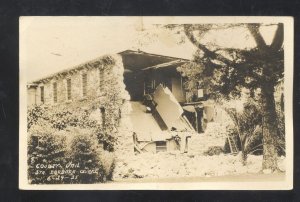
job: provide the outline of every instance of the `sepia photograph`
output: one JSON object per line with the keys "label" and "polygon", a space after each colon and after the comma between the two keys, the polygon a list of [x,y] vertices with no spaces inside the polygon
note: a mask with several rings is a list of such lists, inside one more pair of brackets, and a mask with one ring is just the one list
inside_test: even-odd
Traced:
{"label": "sepia photograph", "polygon": [[293,78],[293,18],[288,17],[136,17],[52,17],[27,16],[19,18],[20,61],[19,68],[20,76],[19,189],[39,189],[54,190],[58,189],[97,190],[213,190],[217,189],[248,190],[288,190],[293,188],[293,110],[292,106]]}

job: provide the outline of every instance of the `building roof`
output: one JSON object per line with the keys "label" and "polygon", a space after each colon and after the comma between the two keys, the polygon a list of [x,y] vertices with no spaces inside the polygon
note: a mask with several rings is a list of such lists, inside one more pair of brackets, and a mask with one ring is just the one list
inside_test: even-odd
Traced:
{"label": "building roof", "polygon": [[70,68],[67,68],[63,70],[49,75],[40,79],[35,80],[30,82],[30,84],[37,84],[46,80],[52,79],[53,77],[58,76],[62,76],[67,74],[71,72],[75,72],[81,70],[85,68],[92,68],[95,64],[98,65],[101,59],[104,63],[108,63],[113,61],[111,60],[113,60],[111,55],[103,55],[105,56],[98,57],[92,60],[90,60],[86,62],[79,64]]}
{"label": "building roof", "polygon": [[[116,53],[122,57],[124,68],[127,72],[146,69],[151,68],[160,68],[165,67],[178,66],[190,60],[179,58],[168,56],[160,55],[149,53],[144,52],[139,50],[138,51],[130,50],[126,50],[118,53]],[[80,70],[86,67],[92,67],[94,63],[95,63],[100,60],[105,60],[105,58],[110,57],[107,55],[105,56],[99,57],[69,68],[67,68],[63,70],[42,78],[37,80],[32,81],[29,83],[33,84],[37,84],[43,81],[51,79],[56,76],[68,74],[69,72],[76,71]]]}
{"label": "building roof", "polygon": [[124,68],[127,69],[134,71],[141,70],[149,68],[153,68],[168,67],[176,65],[179,66],[179,60],[182,64],[189,61],[189,60],[181,58],[172,57],[170,56],[160,55],[149,53],[148,53],[141,51],[125,50],[127,51],[119,52],[119,53],[122,57]]}
{"label": "building roof", "polygon": [[180,59],[172,61],[164,63],[163,63],[156,65],[152,66],[142,69],[143,70],[156,69],[163,68],[176,67],[181,65],[187,62],[187,61]]}

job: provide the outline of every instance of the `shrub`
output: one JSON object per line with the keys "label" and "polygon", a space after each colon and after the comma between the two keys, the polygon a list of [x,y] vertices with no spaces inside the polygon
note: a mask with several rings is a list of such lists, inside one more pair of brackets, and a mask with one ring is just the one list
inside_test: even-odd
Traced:
{"label": "shrub", "polygon": [[99,126],[96,130],[96,134],[98,139],[98,142],[101,144],[103,144],[103,148],[108,151],[111,152],[115,151],[114,150],[114,146],[117,140],[116,139],[114,136],[110,135],[110,132],[107,130],[100,127]]}
{"label": "shrub", "polygon": [[262,115],[258,103],[253,100],[249,99],[247,103],[244,104],[244,108],[242,112],[237,112],[237,110],[232,108],[230,109],[226,109],[227,112],[233,121],[235,126],[233,129],[238,135],[240,142],[240,146],[242,153],[242,162],[245,166],[247,158],[248,154],[262,150],[262,132],[261,128],[262,120]]}
{"label": "shrub", "polygon": [[36,133],[42,132],[44,127],[49,128],[53,130],[66,130],[71,127],[72,128],[92,129],[97,134],[98,142],[105,145],[107,151],[114,151],[114,146],[116,141],[114,129],[111,122],[106,123],[109,126],[102,126],[95,120],[90,117],[92,111],[97,110],[93,108],[90,110],[67,108],[62,106],[56,107],[34,106],[36,107],[29,108],[27,113],[28,128],[28,132],[31,133],[34,131]]}
{"label": "shrub", "polygon": [[[232,119],[235,125],[234,129],[238,135],[240,142],[241,149],[242,153],[242,160],[245,165],[246,163],[248,153],[249,154],[262,154],[263,150],[263,143],[262,120],[262,116],[259,104],[253,100],[249,99],[247,103],[245,103],[243,112],[239,113],[234,109],[228,109],[226,110]],[[285,129],[284,112],[280,110],[277,110],[278,131],[278,135],[276,139],[276,147],[279,155],[285,155]]]}
{"label": "shrub", "polygon": [[70,143],[69,157],[75,165],[79,165],[80,171],[77,176],[76,183],[81,183],[85,184],[90,183],[103,182],[105,178],[105,175],[103,167],[101,164],[100,157],[99,146],[97,143],[97,138],[93,135],[82,131],[78,131],[78,132],[74,134]]}
{"label": "shrub", "polygon": [[[113,178],[113,172],[115,165],[115,159],[113,154],[115,142],[117,141],[116,134],[118,131],[116,129],[120,117],[119,105],[112,105],[106,113],[106,124],[102,125],[91,117],[91,113],[96,110],[98,105],[97,101],[90,100],[89,103],[85,103],[85,109],[78,107],[78,103],[73,105],[66,106],[62,105],[54,106],[36,106],[28,108],[27,115],[29,140],[28,163],[29,167],[28,170],[30,183],[37,184],[45,183],[49,184],[64,183],[91,183],[104,182]],[[56,169],[49,168],[39,169],[35,167],[39,164],[51,165],[56,163],[61,166]],[[65,173],[67,164],[71,164],[75,166],[71,171],[75,173]],[[61,150],[58,156],[54,156],[51,149],[56,150]],[[41,147],[32,146],[38,138]],[[44,174],[34,174],[41,171]]]}
{"label": "shrub", "polygon": [[108,181],[112,180],[113,176],[113,172],[115,167],[115,157],[114,153],[108,151],[102,150],[100,150],[100,156],[99,154],[100,159],[100,163],[102,166],[104,174],[104,181]]}
{"label": "shrub", "polygon": [[[30,135],[28,146],[28,166],[29,164],[28,172],[30,183],[35,184],[57,184],[70,183],[74,184],[78,183],[82,184],[104,182],[112,179],[115,165],[115,158],[113,153],[106,151],[98,144],[98,140],[92,129],[80,129],[75,127],[62,131],[54,131],[50,130],[47,132],[36,135]],[[40,165],[44,165],[41,169]],[[56,167],[53,165],[60,165]]]}
{"label": "shrub", "polygon": [[209,147],[204,153],[204,155],[210,156],[217,155],[221,155],[219,154],[224,153],[224,151],[222,147],[218,146],[211,146],[213,147]]}
{"label": "shrub", "polygon": [[43,108],[39,106],[33,106],[35,107],[28,108],[27,113],[27,129],[29,130],[33,125],[37,124],[40,119],[44,119],[44,116],[45,112],[44,108]]}
{"label": "shrub", "polygon": [[54,135],[53,133],[49,133],[45,132],[47,133],[43,133],[36,135],[30,135],[28,145],[28,173],[29,183],[36,184],[42,184],[47,183],[53,184],[60,183],[60,180],[57,180],[57,176],[55,174],[51,174],[51,169],[49,169],[49,166],[54,165],[63,165],[66,161],[65,157],[66,147],[66,138],[63,136]]}

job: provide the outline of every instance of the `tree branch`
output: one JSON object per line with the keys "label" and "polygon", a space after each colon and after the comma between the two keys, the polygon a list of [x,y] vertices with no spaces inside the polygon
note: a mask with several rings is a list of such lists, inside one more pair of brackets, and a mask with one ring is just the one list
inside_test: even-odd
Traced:
{"label": "tree branch", "polygon": [[259,30],[260,25],[258,24],[248,24],[247,26],[256,43],[258,48],[262,50],[265,50],[267,47],[266,43],[261,34]]}
{"label": "tree branch", "polygon": [[214,52],[210,50],[204,45],[199,42],[194,36],[192,32],[192,26],[187,24],[185,24],[184,27],[184,32],[185,34],[192,44],[193,44],[211,58],[214,59],[216,59],[222,62],[227,65],[232,65],[232,61],[221,55]]}
{"label": "tree branch", "polygon": [[282,46],[284,38],[284,30],[283,23],[279,23],[277,29],[273,40],[271,45],[271,49],[274,51],[278,51]]}

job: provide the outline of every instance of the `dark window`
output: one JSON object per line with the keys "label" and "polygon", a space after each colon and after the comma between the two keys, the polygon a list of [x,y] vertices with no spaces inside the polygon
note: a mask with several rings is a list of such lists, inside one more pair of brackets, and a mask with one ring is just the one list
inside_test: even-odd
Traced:
{"label": "dark window", "polygon": [[100,87],[100,91],[103,91],[104,83],[104,70],[102,69],[100,69],[99,74],[99,78],[100,82],[99,83]]}
{"label": "dark window", "polygon": [[71,86],[71,79],[67,79],[67,99],[70,100],[72,99],[72,96],[71,91],[72,93]]}
{"label": "dark window", "polygon": [[57,82],[53,83],[53,97],[54,103],[57,103],[57,83],[55,83]]}
{"label": "dark window", "polygon": [[162,152],[167,151],[167,149],[166,142],[164,141],[157,141],[156,144],[156,152]]}
{"label": "dark window", "polygon": [[40,89],[41,95],[40,99],[41,97],[41,102],[44,103],[44,86],[41,86]]}
{"label": "dark window", "polygon": [[145,94],[150,94],[154,92],[155,88],[155,79],[148,77],[146,77],[144,85]]}
{"label": "dark window", "polygon": [[84,98],[87,94],[87,74],[82,74],[82,94]]}
{"label": "dark window", "polygon": [[105,109],[106,108],[102,107],[100,109],[102,121],[102,126],[104,129],[105,125],[105,118],[106,120],[105,113]]}

